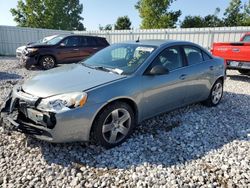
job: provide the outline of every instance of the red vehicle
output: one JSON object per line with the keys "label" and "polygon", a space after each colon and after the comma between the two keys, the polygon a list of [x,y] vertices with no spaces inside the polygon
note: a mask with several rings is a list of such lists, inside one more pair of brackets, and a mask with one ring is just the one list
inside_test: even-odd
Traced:
{"label": "red vehicle", "polygon": [[240,42],[230,43],[214,43],[211,51],[214,56],[218,56],[224,59],[225,60],[226,68],[229,69],[234,69],[239,71],[240,73],[245,74],[250,74],[250,32],[244,35],[240,40]]}

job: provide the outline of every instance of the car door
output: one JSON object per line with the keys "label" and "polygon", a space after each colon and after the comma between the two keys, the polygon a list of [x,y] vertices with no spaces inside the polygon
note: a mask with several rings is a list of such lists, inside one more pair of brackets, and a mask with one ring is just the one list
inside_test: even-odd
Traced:
{"label": "car door", "polygon": [[60,45],[59,50],[61,62],[64,63],[76,62],[80,60],[81,60],[80,49],[80,37],[78,36],[70,36],[66,38],[60,43]]}
{"label": "car door", "polygon": [[183,105],[186,92],[186,84],[184,79],[183,81],[183,76],[187,74],[185,67],[183,56],[183,52],[181,52],[181,48],[178,46],[174,46],[165,49],[159,54],[151,64],[149,68],[154,66],[158,64],[162,65],[169,70],[169,73],[162,75],[150,75],[144,74],[142,78],[143,96],[143,111],[144,117],[151,117],[156,114],[164,112],[179,107]]}
{"label": "car door", "polygon": [[189,104],[190,103],[197,102],[206,99],[210,93],[211,83],[209,82],[214,75],[213,74],[213,68],[212,59],[208,54],[198,47],[189,45],[190,46],[183,46],[183,50],[185,54],[187,63],[188,64],[186,68],[188,74],[184,76],[187,84],[186,88],[185,103]]}
{"label": "car door", "polygon": [[94,37],[86,36],[82,36],[81,39],[81,46],[80,50],[81,58],[84,59],[92,55],[98,51],[100,50]]}

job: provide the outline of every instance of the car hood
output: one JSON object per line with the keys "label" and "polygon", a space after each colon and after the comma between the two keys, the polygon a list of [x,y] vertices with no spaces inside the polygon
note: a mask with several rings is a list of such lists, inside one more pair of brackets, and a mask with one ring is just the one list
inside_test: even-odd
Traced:
{"label": "car hood", "polygon": [[59,68],[56,68],[37,75],[30,79],[25,82],[22,86],[23,91],[30,94],[43,98],[64,93],[74,92],[79,91],[84,91],[97,86],[120,79],[124,78],[125,76],[93,69],[86,67],[81,64],[73,64],[69,65],[66,65]]}
{"label": "car hood", "polygon": [[28,45],[27,44],[27,48],[43,48],[52,47],[55,45],[48,44],[44,43],[46,44],[43,44],[39,43],[41,44],[37,43],[32,43]]}
{"label": "car hood", "polygon": [[21,46],[17,48],[16,51],[18,51],[22,52],[26,47],[27,46]]}

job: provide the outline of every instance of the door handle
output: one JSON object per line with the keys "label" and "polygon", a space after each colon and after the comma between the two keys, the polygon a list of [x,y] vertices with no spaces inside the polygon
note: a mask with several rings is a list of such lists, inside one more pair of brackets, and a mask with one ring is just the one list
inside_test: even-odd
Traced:
{"label": "door handle", "polygon": [[79,51],[79,49],[73,49],[73,51]]}
{"label": "door handle", "polygon": [[92,49],[96,50],[99,48],[95,47]]}
{"label": "door handle", "polygon": [[214,70],[214,66],[210,66],[209,68],[211,71]]}
{"label": "door handle", "polygon": [[185,80],[187,75],[185,74],[181,75],[180,78],[179,76],[180,80]]}

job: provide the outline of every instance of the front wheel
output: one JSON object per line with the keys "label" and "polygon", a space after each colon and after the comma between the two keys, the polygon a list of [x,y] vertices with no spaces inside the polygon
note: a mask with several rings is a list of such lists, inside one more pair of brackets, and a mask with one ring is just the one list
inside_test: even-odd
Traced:
{"label": "front wheel", "polygon": [[55,67],[56,63],[55,59],[51,56],[46,56],[48,55],[41,57],[40,62],[39,60],[39,65],[40,65],[42,69],[47,70],[52,68]]}
{"label": "front wheel", "polygon": [[135,124],[135,120],[134,113],[132,109],[128,104],[120,102],[119,102],[109,105],[104,109],[101,112],[97,117],[93,126],[92,136],[93,136],[95,142],[100,145],[107,148],[111,148],[116,146],[124,142],[132,132],[133,129]]}
{"label": "front wheel", "polygon": [[217,106],[221,100],[221,99],[223,95],[223,84],[222,80],[217,80],[213,86],[210,92],[210,94],[207,100],[202,103],[206,105],[207,106],[211,107],[213,106]]}

